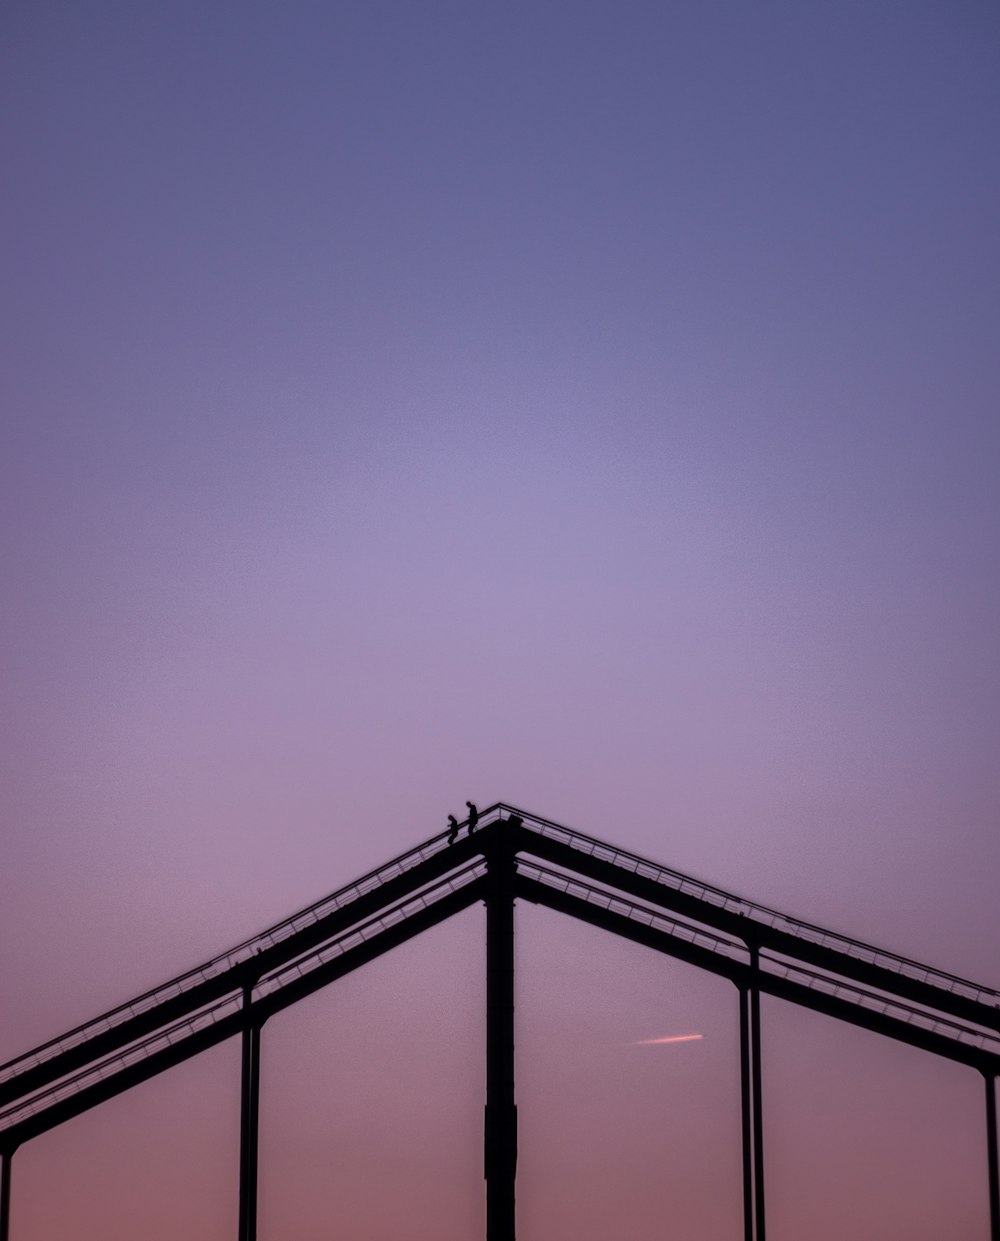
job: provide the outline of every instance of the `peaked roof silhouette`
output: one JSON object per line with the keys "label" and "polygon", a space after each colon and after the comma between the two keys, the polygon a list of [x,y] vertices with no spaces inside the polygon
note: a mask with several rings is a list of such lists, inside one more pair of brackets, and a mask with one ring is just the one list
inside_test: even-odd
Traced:
{"label": "peaked roof silhouette", "polygon": [[515,897],[548,907],[731,980],[739,989],[753,988],[977,1068],[988,1076],[1000,1073],[1000,992],[788,916],[526,811],[499,801],[480,813],[475,832],[458,836],[444,832],[206,963],[0,1066],[0,1152],[8,1150],[271,1016],[487,896],[487,859],[501,844],[516,857]]}

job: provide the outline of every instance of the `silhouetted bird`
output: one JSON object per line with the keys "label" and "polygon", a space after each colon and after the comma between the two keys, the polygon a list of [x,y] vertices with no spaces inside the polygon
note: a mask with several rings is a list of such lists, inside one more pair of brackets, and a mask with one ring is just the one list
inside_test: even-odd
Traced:
{"label": "silhouetted bird", "polygon": [[468,834],[471,836],[477,826],[479,814],[476,805],[469,800],[465,803],[469,810],[468,821]]}
{"label": "silhouetted bird", "polygon": [[459,827],[459,823],[454,815],[448,814],[449,829],[448,834],[448,845],[453,844],[457,838]]}

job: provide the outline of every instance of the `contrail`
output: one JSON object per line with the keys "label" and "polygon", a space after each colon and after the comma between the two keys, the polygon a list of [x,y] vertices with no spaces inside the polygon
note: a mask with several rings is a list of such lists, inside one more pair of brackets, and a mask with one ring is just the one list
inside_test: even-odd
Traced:
{"label": "contrail", "polygon": [[631,1045],[641,1046],[671,1044],[704,1039],[703,1034],[699,1033],[663,1037],[637,1041]]}

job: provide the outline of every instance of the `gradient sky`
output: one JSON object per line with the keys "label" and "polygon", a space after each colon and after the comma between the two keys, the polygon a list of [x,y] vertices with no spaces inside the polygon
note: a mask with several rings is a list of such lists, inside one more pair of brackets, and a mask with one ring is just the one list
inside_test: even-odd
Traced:
{"label": "gradient sky", "polygon": [[[1000,10],[992,0],[661,0],[487,2],[9,0],[0,19],[3,280],[2,607],[0,1058],[6,1058],[211,955],[440,829],[466,799],[506,799],[798,915],[998,986],[1000,848],[1000,380]],[[520,1235],[523,1241],[722,1241],[739,1236],[736,992],[726,984],[531,907],[519,912]],[[483,915],[474,909],[271,1022],[264,1036],[261,1241],[458,1241],[482,1234]],[[974,1241],[987,1235],[981,1082],[965,1069],[767,1000],[763,1005],[770,1241]],[[235,1235],[238,1047],[227,1045],[26,1146],[15,1159],[13,1241],[223,1240]],[[657,1047],[637,1041],[693,1031],[704,1039]]]}

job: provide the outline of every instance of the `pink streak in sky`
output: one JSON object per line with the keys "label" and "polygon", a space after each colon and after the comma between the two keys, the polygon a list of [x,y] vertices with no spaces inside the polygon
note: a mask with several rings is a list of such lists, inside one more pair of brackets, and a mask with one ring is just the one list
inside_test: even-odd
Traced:
{"label": "pink streak in sky", "polygon": [[704,1037],[702,1033],[694,1033],[692,1034],[678,1035],[637,1041],[631,1045],[642,1046],[672,1044],[700,1040]]}

